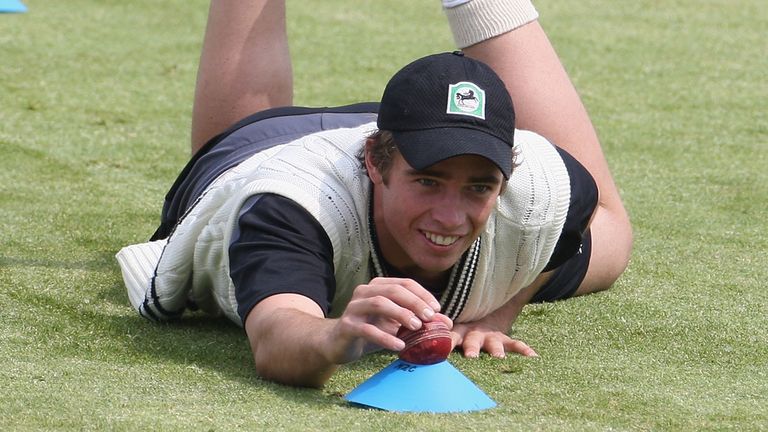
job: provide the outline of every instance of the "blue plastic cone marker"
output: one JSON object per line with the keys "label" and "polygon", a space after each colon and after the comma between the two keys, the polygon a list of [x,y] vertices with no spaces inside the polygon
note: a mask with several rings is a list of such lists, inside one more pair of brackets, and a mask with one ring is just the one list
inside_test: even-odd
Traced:
{"label": "blue plastic cone marker", "polygon": [[22,13],[27,11],[26,6],[18,0],[0,0],[0,13]]}
{"label": "blue plastic cone marker", "polygon": [[390,411],[407,412],[423,412],[442,413],[476,411],[495,407],[496,403],[465,376],[447,361],[431,365],[415,365],[401,360],[397,360],[361,384],[344,397],[351,403]]}

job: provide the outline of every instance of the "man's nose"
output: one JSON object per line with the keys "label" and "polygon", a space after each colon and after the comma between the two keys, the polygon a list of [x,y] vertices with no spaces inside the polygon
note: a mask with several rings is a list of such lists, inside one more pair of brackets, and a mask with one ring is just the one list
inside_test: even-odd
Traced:
{"label": "man's nose", "polygon": [[466,212],[463,208],[459,193],[444,193],[434,205],[432,211],[432,217],[446,229],[454,229],[460,227],[466,219]]}

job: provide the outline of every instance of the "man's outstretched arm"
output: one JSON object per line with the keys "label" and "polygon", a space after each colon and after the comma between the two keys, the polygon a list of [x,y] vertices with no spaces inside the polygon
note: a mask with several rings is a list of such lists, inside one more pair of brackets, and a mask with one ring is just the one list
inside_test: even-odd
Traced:
{"label": "man's outstretched arm", "polygon": [[358,286],[344,312],[338,319],[324,318],[320,307],[309,298],[296,294],[277,294],[262,300],[248,314],[245,321],[245,328],[254,357],[256,370],[264,378],[289,385],[313,387],[323,386],[339,365],[355,361],[366,353],[376,349],[398,351],[404,348],[404,342],[395,336],[401,325],[414,330],[420,328],[423,322],[439,319],[452,328],[452,322],[446,317],[438,313],[440,305],[428,291],[410,279],[386,278],[376,278],[368,284]]}

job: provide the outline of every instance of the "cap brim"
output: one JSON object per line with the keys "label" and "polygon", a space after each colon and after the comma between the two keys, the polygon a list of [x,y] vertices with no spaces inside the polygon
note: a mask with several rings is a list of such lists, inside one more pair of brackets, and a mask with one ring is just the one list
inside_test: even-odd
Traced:
{"label": "cap brim", "polygon": [[393,137],[400,152],[409,165],[416,169],[421,170],[447,159],[457,156],[466,155],[476,155],[484,157],[496,165],[507,179],[512,171],[513,155],[513,149],[509,144],[490,134],[474,129],[455,127],[405,131],[392,131]]}

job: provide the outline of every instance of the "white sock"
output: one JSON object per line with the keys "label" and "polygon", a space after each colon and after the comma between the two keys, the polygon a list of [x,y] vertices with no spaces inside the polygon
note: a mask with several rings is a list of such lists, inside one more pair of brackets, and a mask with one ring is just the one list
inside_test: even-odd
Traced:
{"label": "white sock", "polygon": [[463,48],[511,31],[538,18],[538,13],[530,0],[442,0],[443,5],[454,40],[458,48]]}
{"label": "white sock", "polygon": [[445,8],[452,8],[468,2],[472,0],[442,0],[443,6]]}

